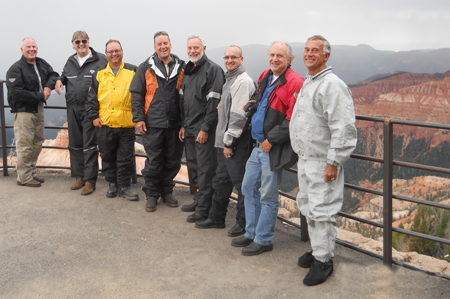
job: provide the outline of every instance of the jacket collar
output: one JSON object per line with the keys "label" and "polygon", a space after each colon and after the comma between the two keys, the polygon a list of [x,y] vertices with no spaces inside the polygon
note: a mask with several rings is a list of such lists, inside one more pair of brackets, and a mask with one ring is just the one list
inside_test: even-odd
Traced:
{"label": "jacket collar", "polygon": [[190,62],[186,65],[185,72],[186,75],[190,75],[195,72],[199,69],[200,69],[203,64],[205,64],[208,59],[205,53],[204,53],[202,58],[200,59],[194,69],[194,63],[191,62],[193,61],[188,61]]}
{"label": "jacket collar", "polygon": [[[160,68],[164,68],[164,64],[163,63],[158,57],[156,52],[151,56],[149,57],[148,62],[150,66],[150,67],[156,75],[164,79],[166,79],[166,78]],[[175,65],[169,75],[168,74],[169,79],[173,78],[174,77],[178,74],[178,69],[182,66],[179,59],[176,55],[170,54],[171,56],[171,60],[168,65],[170,66],[174,64],[176,64]]]}
{"label": "jacket collar", "polygon": [[312,81],[316,80],[332,72],[332,67],[328,67],[326,68],[320,72],[313,76],[308,74],[307,73],[306,78],[311,80]]}
{"label": "jacket collar", "polygon": [[236,77],[245,72],[246,71],[244,67],[244,66],[240,65],[242,66],[240,66],[234,70],[230,72],[227,72],[225,75],[226,79],[230,79],[231,78]]}

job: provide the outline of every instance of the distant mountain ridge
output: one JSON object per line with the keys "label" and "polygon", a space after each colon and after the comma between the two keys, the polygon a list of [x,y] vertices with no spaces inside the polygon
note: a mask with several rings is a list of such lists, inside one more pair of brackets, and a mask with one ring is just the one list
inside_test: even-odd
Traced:
{"label": "distant mountain ridge", "polygon": [[[450,70],[450,48],[445,48],[433,50],[422,50],[402,51],[398,52],[377,50],[367,45],[361,44],[356,46],[337,45],[332,47],[331,56],[327,65],[332,66],[334,73],[338,75],[342,80],[348,84],[353,84],[364,79],[380,74],[389,74],[396,71],[402,72],[423,73],[444,73]],[[257,80],[260,75],[265,69],[269,68],[266,52],[270,45],[249,45],[241,46],[244,58],[244,65],[253,80]],[[291,67],[298,73],[303,76],[308,72],[303,63],[303,54],[305,43],[291,43],[296,58]],[[206,53],[208,57],[220,65],[224,70],[223,55],[226,47],[207,50]]]}

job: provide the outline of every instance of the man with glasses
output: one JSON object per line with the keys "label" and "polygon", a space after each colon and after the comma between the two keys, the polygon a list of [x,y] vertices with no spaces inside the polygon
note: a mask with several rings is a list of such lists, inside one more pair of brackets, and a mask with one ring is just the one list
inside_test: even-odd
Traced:
{"label": "man with glasses", "polygon": [[284,167],[288,168],[294,164],[297,158],[291,147],[289,140],[289,124],[296,97],[303,84],[304,79],[290,68],[295,57],[290,45],[284,42],[274,42],[268,51],[270,69],[263,72],[259,78],[257,91],[250,102],[255,109],[245,109],[249,112],[256,110],[253,115],[251,123],[252,127],[251,132],[252,137],[255,141],[255,146],[247,162],[245,174],[242,185],[242,191],[245,197],[246,229],[245,235],[232,240],[232,246],[243,247],[241,254],[245,256],[257,255],[272,250],[279,203],[279,194],[278,190],[281,180]]}
{"label": "man with glasses", "polygon": [[222,89],[221,101],[218,110],[218,122],[216,130],[215,146],[217,149],[217,162],[216,174],[213,180],[213,187],[215,191],[212,200],[212,204],[209,214],[208,219],[196,222],[195,227],[200,228],[225,228],[225,219],[230,196],[234,186],[238,192],[236,224],[228,231],[228,236],[232,237],[236,237],[245,233],[245,217],[244,196],[242,195],[241,188],[245,170],[245,165],[250,154],[251,146],[250,132],[248,129],[248,120],[242,107],[248,102],[255,90],[255,84],[242,65],[243,59],[241,48],[233,45],[227,48],[224,54],[224,63],[228,72],[225,75],[226,81]]}
{"label": "man with glasses", "polygon": [[187,164],[197,191],[194,196],[194,202],[181,208],[184,212],[195,212],[187,217],[187,222],[193,223],[207,219],[211,205],[212,196],[214,192],[212,185],[212,179],[216,170],[217,160],[216,162],[217,154],[214,148],[215,137],[215,133],[217,122],[217,106],[220,100],[223,85],[225,80],[223,71],[220,66],[209,60],[205,54],[206,46],[204,39],[198,35],[190,35],[187,41],[187,50],[190,61],[186,66],[180,92],[181,96],[180,100],[183,126],[180,132],[180,140],[184,141],[186,149],[186,158]]}
{"label": "man with glasses", "polygon": [[335,217],[342,208],[344,185],[344,172],[343,163],[348,160],[357,143],[357,131],[355,127],[355,112],[352,96],[349,88],[342,80],[332,73],[332,68],[325,65],[330,56],[331,47],[328,41],[320,35],[315,35],[307,40],[303,56],[304,63],[308,70],[307,78],[299,95],[292,116],[290,127],[290,137],[293,149],[298,155],[298,173],[299,191],[297,195],[297,204],[301,212],[307,219],[308,229],[312,250],[301,256],[298,261],[298,266],[310,269],[303,281],[306,285],[311,286],[323,283],[333,273],[333,262],[335,243],[337,232],[334,226],[336,222]]}
{"label": "man with glasses", "polygon": [[86,104],[86,114],[93,124],[97,128],[97,139],[102,161],[102,171],[109,186],[106,196],[110,198],[119,196],[131,201],[137,201],[140,197],[130,189],[131,181],[131,177],[134,172],[135,159],[134,154],[135,132],[134,128],[136,124],[132,121],[131,104],[131,94],[129,89],[137,68],[134,65],[123,62],[123,50],[118,40],[109,40],[106,44],[105,54],[109,62],[107,66],[94,73]]}
{"label": "man with glasses", "polygon": [[16,141],[17,159],[16,172],[17,170],[17,184],[22,186],[33,187],[40,187],[45,182],[44,178],[36,176],[36,163],[41,150],[44,139],[44,105],[50,96],[52,90],[59,75],[52,68],[45,60],[37,57],[38,48],[34,39],[30,38],[23,39],[21,48],[22,58],[11,66],[6,75],[6,83],[8,90],[8,101],[11,108],[11,113],[14,113],[14,133]]}
{"label": "man with glasses", "polygon": [[183,147],[178,135],[181,125],[181,120],[179,102],[179,92],[183,75],[185,62],[170,52],[172,47],[168,33],[163,31],[159,31],[154,34],[154,47],[155,53],[139,66],[130,88],[132,95],[131,103],[133,116],[133,121],[137,123],[136,127],[138,132],[142,135],[143,144],[147,155],[147,159],[142,174],[145,180],[143,190],[147,200],[145,210],[152,213],[156,210],[157,202],[160,197],[170,207],[178,207],[178,202],[173,195],[174,184],[173,180],[180,168]]}
{"label": "man with glasses", "polygon": [[96,135],[96,130],[92,122],[87,116],[85,112],[85,105],[94,72],[105,66],[108,62],[104,54],[97,53],[93,48],[89,47],[89,37],[85,31],[77,31],[73,34],[72,45],[76,52],[68,58],[61,75],[56,83],[55,90],[59,95],[64,84],[66,88],[67,116],[68,123],[70,162],[71,164],[72,175],[76,177],[76,181],[71,187],[72,190],[77,190],[83,188],[81,195],[88,195],[94,192],[98,173],[98,155]]}

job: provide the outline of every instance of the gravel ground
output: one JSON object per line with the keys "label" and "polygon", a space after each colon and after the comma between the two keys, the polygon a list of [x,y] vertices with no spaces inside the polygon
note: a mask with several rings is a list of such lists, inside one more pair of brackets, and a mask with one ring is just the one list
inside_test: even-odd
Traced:
{"label": "gravel ground", "polygon": [[[200,230],[184,220],[190,213],[184,213],[178,208],[171,208],[159,202],[155,213],[147,213],[144,209],[145,203],[141,178],[132,188],[141,195],[141,201],[129,202],[122,198],[106,198],[107,184],[102,176],[98,182],[96,191],[90,196],[81,196],[79,191],[71,191],[70,186],[75,180],[68,175],[43,173],[46,182],[39,188],[22,187],[16,184],[15,173],[11,171],[10,176],[0,178],[0,298],[280,298],[446,298],[450,292],[450,281],[396,266],[393,272],[384,267],[381,261],[337,245],[333,275],[321,286],[307,287],[301,283],[308,270],[297,267],[297,258],[310,249],[309,244],[300,242],[300,230],[285,225],[278,221],[274,242],[274,251],[257,256],[245,257],[241,255],[241,250],[230,246],[231,239],[225,233],[233,225],[236,212],[235,206],[230,206],[225,229]],[[187,188],[179,186],[173,192],[180,202],[180,206],[192,201]]]}

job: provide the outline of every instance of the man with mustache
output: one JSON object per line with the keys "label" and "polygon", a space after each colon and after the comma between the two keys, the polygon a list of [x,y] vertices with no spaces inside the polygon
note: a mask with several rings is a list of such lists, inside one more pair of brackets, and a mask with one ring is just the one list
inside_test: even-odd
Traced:
{"label": "man with mustache", "polygon": [[22,56],[20,60],[13,64],[7,72],[6,79],[6,83],[8,90],[8,102],[11,108],[11,113],[14,113],[14,131],[16,142],[17,158],[18,158],[16,167],[17,175],[17,184],[22,186],[33,187],[40,187],[45,180],[41,177],[36,176],[36,163],[42,148],[42,144],[44,140],[44,105],[50,96],[52,90],[59,75],[52,68],[44,59],[37,57],[38,49],[36,42],[32,37],[23,39],[21,48]]}
{"label": "man with mustache", "polygon": [[198,35],[190,35],[187,41],[187,50],[190,61],[186,66],[180,92],[180,103],[182,119],[182,127],[179,133],[179,139],[185,143],[187,164],[197,191],[193,203],[182,207],[183,212],[195,212],[187,217],[187,221],[192,223],[207,219],[209,213],[213,193],[212,182],[217,164],[216,153],[214,146],[216,125],[218,117],[217,106],[221,97],[222,87],[225,81],[223,70],[216,64],[207,58],[205,54],[206,46],[204,39]]}
{"label": "man with mustache", "polygon": [[85,110],[85,106],[93,73],[100,68],[105,66],[108,62],[104,54],[97,53],[93,48],[89,47],[89,37],[85,31],[77,31],[73,34],[72,45],[76,52],[68,58],[61,75],[55,86],[55,90],[59,95],[61,91],[66,85],[67,119],[68,123],[70,162],[71,164],[72,175],[76,177],[76,182],[71,185],[71,190],[77,190],[83,188],[80,195],[88,195],[94,192],[96,182],[98,175],[98,155],[96,133],[96,129],[92,122],[87,116]]}

